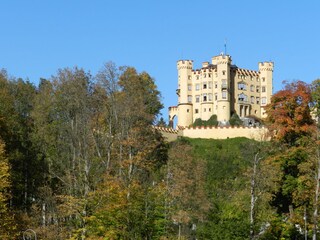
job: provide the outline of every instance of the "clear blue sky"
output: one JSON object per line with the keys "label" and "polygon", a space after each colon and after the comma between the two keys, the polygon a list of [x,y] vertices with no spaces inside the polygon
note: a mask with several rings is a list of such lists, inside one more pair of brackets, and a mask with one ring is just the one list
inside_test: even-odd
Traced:
{"label": "clear blue sky", "polygon": [[240,67],[256,70],[258,61],[271,61],[275,62],[274,77],[274,91],[281,89],[283,80],[302,80],[308,82],[320,77],[320,20],[320,1],[314,0],[303,1],[275,0],[262,1],[246,0],[206,0],[202,1],[180,0],[146,0],[142,1],[136,0],[111,1],[105,0],[56,0],[52,1],[38,0],[12,0],[0,2],[0,27],[1,31],[0,44],[0,68],[5,68],[11,76],[28,79],[37,85],[40,77],[48,78],[56,73],[59,68],[78,66],[90,71],[93,75],[101,68],[104,62],[113,61],[118,65],[126,65],[136,67],[138,71],[147,71],[155,80],[162,94],[165,107],[163,117],[167,120],[167,107],[176,104],[177,100],[175,93],[177,82],[176,61],[180,59],[193,59],[195,67],[200,67],[203,61],[210,61],[211,57],[223,51],[225,38],[227,41],[227,51],[232,57],[234,63]]}

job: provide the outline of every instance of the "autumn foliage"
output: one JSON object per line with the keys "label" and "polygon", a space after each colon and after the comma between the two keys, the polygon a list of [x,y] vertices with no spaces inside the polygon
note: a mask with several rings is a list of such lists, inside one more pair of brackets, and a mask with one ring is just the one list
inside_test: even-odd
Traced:
{"label": "autumn foliage", "polygon": [[311,90],[309,85],[301,81],[296,81],[298,82],[287,83],[284,89],[276,93],[271,99],[271,103],[266,106],[267,120],[269,124],[269,128],[274,135],[275,139],[288,144],[294,144],[300,137],[309,135],[315,130],[314,126],[314,122],[311,116],[310,112],[311,94]]}

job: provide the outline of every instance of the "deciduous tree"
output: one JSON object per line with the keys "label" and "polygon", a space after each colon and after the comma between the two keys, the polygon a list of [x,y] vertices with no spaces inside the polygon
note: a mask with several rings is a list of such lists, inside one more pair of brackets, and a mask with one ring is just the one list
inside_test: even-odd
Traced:
{"label": "deciduous tree", "polygon": [[297,140],[304,136],[310,136],[313,131],[315,130],[314,126],[314,122],[311,116],[310,112],[311,94],[311,90],[309,85],[301,81],[295,81],[297,82],[287,83],[284,89],[280,91],[273,95],[271,99],[271,103],[267,105],[266,110],[267,116],[267,120],[269,124],[269,129],[274,135],[275,139],[279,140],[287,144],[292,145],[296,144]]}
{"label": "deciduous tree", "polygon": [[9,203],[9,199],[11,198],[10,193],[10,189],[11,185],[10,178],[9,164],[5,154],[4,147],[2,140],[0,140],[0,217],[1,215],[0,224],[0,235],[1,239],[15,239],[16,235],[16,231],[17,231],[15,222],[14,221],[14,216],[8,205]]}

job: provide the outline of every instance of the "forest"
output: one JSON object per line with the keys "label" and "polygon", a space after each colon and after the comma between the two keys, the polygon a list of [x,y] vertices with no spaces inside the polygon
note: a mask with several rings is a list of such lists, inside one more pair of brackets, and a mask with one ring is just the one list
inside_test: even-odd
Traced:
{"label": "forest", "polygon": [[274,94],[266,109],[268,116],[263,123],[269,128],[271,141],[262,142],[241,138],[214,140],[180,138],[170,144],[152,127],[158,124],[165,125],[159,114],[163,107],[161,96],[153,78],[146,72],[139,73],[134,67],[118,66],[108,61],[95,76],[79,67],[59,69],[55,75],[48,79],[40,79],[38,86],[26,80],[10,76],[4,69],[0,74],[0,239],[44,239],[48,240],[81,239],[115,240],[184,239],[251,239],[273,240],[280,239],[316,239],[320,236],[318,226],[319,217],[320,169],[319,127],[316,120],[320,117],[320,79],[308,84],[302,81],[286,82],[283,89]]}

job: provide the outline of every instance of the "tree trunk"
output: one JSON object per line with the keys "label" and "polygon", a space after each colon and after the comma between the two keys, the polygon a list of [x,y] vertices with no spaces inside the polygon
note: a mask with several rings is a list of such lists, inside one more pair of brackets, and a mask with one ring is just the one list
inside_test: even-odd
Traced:
{"label": "tree trunk", "polygon": [[45,227],[46,223],[46,204],[44,203],[42,203],[42,226]]}
{"label": "tree trunk", "polygon": [[254,235],[255,235],[254,231],[255,217],[255,203],[257,199],[256,194],[256,180],[257,170],[257,166],[260,160],[260,158],[258,158],[259,153],[256,153],[254,157],[253,168],[253,170],[251,178],[251,190],[250,188],[251,195],[250,214],[250,239],[254,239]]}

